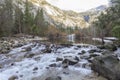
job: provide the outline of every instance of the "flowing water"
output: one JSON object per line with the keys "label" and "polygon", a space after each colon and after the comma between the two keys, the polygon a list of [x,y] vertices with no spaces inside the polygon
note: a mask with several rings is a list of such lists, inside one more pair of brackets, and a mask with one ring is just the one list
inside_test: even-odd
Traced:
{"label": "flowing water", "polygon": [[[51,49],[52,51],[53,52],[49,53],[43,51],[46,50],[46,45],[41,44],[37,43],[31,43],[24,46],[17,48],[13,49],[10,53],[6,54],[0,54],[0,80],[9,80],[9,78],[13,76],[17,76],[16,80],[44,80],[48,77],[56,76],[60,76],[62,80],[105,80],[105,79],[101,77],[96,75],[97,74],[93,72],[90,67],[90,63],[87,61],[86,57],[90,57],[88,56],[90,55],[88,51],[92,49],[95,49],[96,47],[91,45],[87,45],[81,44],[67,47],[63,47],[59,46],[58,48],[55,44]],[[78,63],[74,65],[68,66],[68,68],[63,68],[62,65],[63,67],[62,61],[56,61],[57,57],[58,58],[66,59],[65,58],[73,59],[76,57],[80,58]],[[27,48],[30,47],[31,47],[31,50],[29,51],[25,51],[26,47]],[[50,67],[51,64],[56,64],[56,66]],[[83,55],[82,53],[84,49],[85,53]],[[53,46],[52,44],[50,47]]]}

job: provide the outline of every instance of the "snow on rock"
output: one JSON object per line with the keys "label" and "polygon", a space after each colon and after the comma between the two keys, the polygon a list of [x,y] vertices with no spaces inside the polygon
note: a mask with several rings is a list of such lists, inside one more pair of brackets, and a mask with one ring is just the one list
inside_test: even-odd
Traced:
{"label": "snow on rock", "polygon": [[105,39],[110,40],[118,40],[118,38],[114,37],[105,37]]}
{"label": "snow on rock", "polygon": [[[88,59],[83,59],[79,56],[85,55],[83,56],[89,56],[89,55],[88,51],[97,47],[90,45],[84,45],[78,44],[80,45],[73,44],[75,45],[67,47],[61,46],[59,45],[58,49],[57,47],[52,48],[55,49],[50,53],[43,53],[43,49],[44,51],[46,49],[46,45],[37,43],[30,43],[18,48],[13,49],[9,54],[10,55],[9,58],[13,58],[11,57],[16,56],[18,59],[20,55],[24,57],[19,61],[14,61],[14,64],[11,65],[7,64],[5,64],[10,66],[6,67],[0,68],[0,80],[10,80],[8,79],[12,76],[16,76],[19,78],[16,80],[44,80],[48,77],[54,76],[58,76],[62,77],[62,80],[94,80],[98,80],[91,70],[89,65],[90,63],[86,60]],[[74,65],[68,65],[68,67],[63,69],[62,64],[63,66],[62,61],[56,61],[56,60],[58,57],[63,59],[63,60],[67,58],[72,59],[78,58],[76,59],[80,61],[76,64]],[[26,47],[31,47],[32,49],[30,51],[22,52]],[[31,58],[23,56],[27,54],[32,54],[30,53],[34,54]],[[3,61],[8,59],[4,56],[2,57],[0,54],[1,59],[0,60]],[[84,50],[87,53],[81,54],[77,54],[80,53]],[[87,68],[82,65],[84,65],[90,68],[88,68]],[[51,47],[52,45],[48,46]],[[24,53],[24,55],[22,54]],[[51,65],[53,66],[50,66]]]}
{"label": "snow on rock", "polygon": [[[102,39],[100,38],[94,38],[91,40],[102,42]],[[113,43],[113,41],[105,39],[104,38],[104,42],[107,43]]]}

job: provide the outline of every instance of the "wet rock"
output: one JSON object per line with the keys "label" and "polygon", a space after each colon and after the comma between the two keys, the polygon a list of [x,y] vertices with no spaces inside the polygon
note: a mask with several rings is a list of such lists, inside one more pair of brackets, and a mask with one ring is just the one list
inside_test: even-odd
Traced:
{"label": "wet rock", "polygon": [[78,63],[79,61],[78,60],[70,59],[64,59],[62,63],[63,64],[70,65],[74,65]]}
{"label": "wet rock", "polygon": [[63,61],[63,58],[61,58],[57,57],[56,59],[57,63],[59,61]]}
{"label": "wet rock", "polygon": [[74,59],[78,61],[79,61],[79,59],[76,55]]}
{"label": "wet rock", "polygon": [[14,80],[18,79],[18,76],[14,75],[12,76],[7,80]]}
{"label": "wet rock", "polygon": [[34,71],[38,70],[38,67],[36,67],[32,70]]}
{"label": "wet rock", "polygon": [[55,77],[49,77],[44,80],[61,80],[63,79],[59,76]]}
{"label": "wet rock", "polygon": [[70,73],[66,72],[63,72],[63,74],[68,75]]}
{"label": "wet rock", "polygon": [[97,54],[90,54],[90,58],[93,57],[100,56]]}
{"label": "wet rock", "polygon": [[105,46],[103,45],[98,45],[97,48],[101,49],[105,49]]}
{"label": "wet rock", "polygon": [[16,73],[19,73],[19,71],[16,71]]}
{"label": "wet rock", "polygon": [[68,65],[67,64],[63,64],[62,67],[63,68],[68,68]]}
{"label": "wet rock", "polygon": [[31,58],[36,55],[33,53],[27,53],[23,56],[27,58]]}
{"label": "wet rock", "polygon": [[120,61],[117,59],[118,58],[112,55],[103,55],[105,56],[101,56],[97,57],[90,62],[92,62],[91,69],[95,71],[96,72],[97,72],[101,75],[105,77],[109,80],[120,80]]}
{"label": "wet rock", "polygon": [[104,51],[100,54],[107,55],[109,55],[114,53],[108,50],[106,50]]}
{"label": "wet rock", "polygon": [[81,55],[80,58],[83,59],[89,59],[91,57],[87,55]]}
{"label": "wet rock", "polygon": [[77,45],[78,49],[79,48],[83,47],[81,45]]}
{"label": "wet rock", "polygon": [[97,49],[93,49],[88,51],[90,53],[101,52],[101,51]]}
{"label": "wet rock", "polygon": [[0,63],[0,69],[3,67]]}
{"label": "wet rock", "polygon": [[15,63],[11,63],[11,66],[15,65],[13,64]]}
{"label": "wet rock", "polygon": [[78,53],[78,55],[82,55],[82,53]]}
{"label": "wet rock", "polygon": [[31,47],[28,47],[24,48],[26,52],[31,51],[33,49]]}
{"label": "wet rock", "polygon": [[73,49],[77,50],[80,49],[76,47]]}
{"label": "wet rock", "polygon": [[53,51],[49,48],[47,48],[41,52],[45,53],[51,53]]}
{"label": "wet rock", "polygon": [[20,75],[20,77],[23,77],[23,75]]}
{"label": "wet rock", "polygon": [[84,54],[87,52],[83,50],[82,49],[81,53]]}
{"label": "wet rock", "polygon": [[51,64],[48,66],[53,67],[57,67],[57,64],[55,63]]}
{"label": "wet rock", "polygon": [[46,67],[46,69],[49,69],[49,67]]}
{"label": "wet rock", "polygon": [[120,48],[120,44],[118,44],[119,49]]}

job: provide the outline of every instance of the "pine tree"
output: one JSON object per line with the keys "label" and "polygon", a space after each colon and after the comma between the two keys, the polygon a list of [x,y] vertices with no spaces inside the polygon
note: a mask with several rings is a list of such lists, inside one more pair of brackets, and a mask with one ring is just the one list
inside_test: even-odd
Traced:
{"label": "pine tree", "polygon": [[47,29],[48,27],[48,23],[44,20],[44,16],[43,9],[39,10],[41,9],[38,9],[37,14],[35,18],[35,21],[34,22],[36,26],[39,31],[36,31],[40,33],[38,33],[39,35],[40,36],[45,36],[46,34]]}
{"label": "pine tree", "polygon": [[23,33],[23,19],[24,15],[23,14],[25,13],[23,13],[21,8],[19,7],[20,3],[18,0],[16,7],[15,5],[15,13],[14,18],[15,16],[14,27],[14,32],[17,33]]}
{"label": "pine tree", "polygon": [[13,2],[10,0],[5,0],[4,3],[1,3],[0,14],[0,20],[1,18],[0,22],[1,30],[2,34],[0,35],[5,36],[11,36],[12,34],[13,27],[14,23],[13,14]]}
{"label": "pine tree", "polygon": [[24,17],[23,22],[24,26],[24,30],[23,28],[24,33],[30,34],[31,32],[31,26],[33,26],[34,16],[31,12],[31,8],[29,3],[28,0],[26,0],[25,5]]}

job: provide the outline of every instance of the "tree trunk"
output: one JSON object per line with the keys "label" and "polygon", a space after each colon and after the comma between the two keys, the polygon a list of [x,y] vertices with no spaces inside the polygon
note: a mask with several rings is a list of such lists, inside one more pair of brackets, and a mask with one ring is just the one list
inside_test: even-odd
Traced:
{"label": "tree trunk", "polygon": [[102,39],[102,45],[104,45],[105,44],[104,39],[104,37],[100,38]]}

